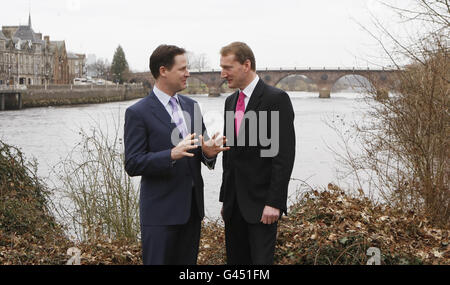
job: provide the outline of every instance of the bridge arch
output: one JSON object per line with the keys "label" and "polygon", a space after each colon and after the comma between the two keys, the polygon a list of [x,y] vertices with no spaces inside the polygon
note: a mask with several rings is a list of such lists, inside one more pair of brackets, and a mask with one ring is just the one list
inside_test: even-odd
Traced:
{"label": "bridge arch", "polygon": [[220,83],[219,88],[221,94],[227,93],[226,94],[232,93],[236,91],[236,89],[230,88],[228,87],[228,83],[226,79],[225,79]]}
{"label": "bridge arch", "polygon": [[262,79],[266,81],[273,82],[273,86],[275,86],[281,82],[283,80],[289,77],[298,76],[305,78],[309,81],[314,82],[314,80],[306,74],[298,72],[286,72],[288,73],[284,73],[278,78],[264,78],[265,77],[269,76],[270,77],[270,75],[263,76],[263,77]]}
{"label": "bridge arch", "polygon": [[200,77],[194,76],[190,76],[187,80],[186,84],[186,88],[181,92],[184,94],[209,94],[209,85]]}
{"label": "bridge arch", "polygon": [[282,77],[276,82],[274,86],[278,88],[282,89],[286,91],[303,91],[312,92],[317,91],[317,86],[315,82],[309,77],[307,75],[296,73],[290,73]]}
{"label": "bridge arch", "polygon": [[364,74],[354,73],[348,73],[340,76],[332,83],[331,89],[331,93],[338,92],[343,89],[351,89],[352,91],[363,92],[368,92],[366,91],[372,92],[376,91],[376,86],[371,78]]}

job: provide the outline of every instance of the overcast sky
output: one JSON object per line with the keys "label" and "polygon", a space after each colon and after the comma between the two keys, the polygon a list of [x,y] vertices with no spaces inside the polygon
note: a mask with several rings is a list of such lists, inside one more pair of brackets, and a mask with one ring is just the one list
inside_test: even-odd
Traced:
{"label": "overcast sky", "polygon": [[[0,25],[10,25],[27,24],[30,7],[34,31],[50,36],[50,40],[65,40],[67,49],[78,53],[93,54],[111,61],[115,50],[119,44],[123,47],[130,67],[136,71],[147,71],[149,55],[159,44],[166,43],[181,46],[197,54],[206,53],[211,68],[219,68],[219,51],[221,47],[233,41],[244,41],[252,48],[256,56],[257,68],[325,67],[375,66],[371,63],[381,63],[377,57],[382,55],[378,45],[357,23],[371,28],[371,14],[376,16],[389,26],[395,28],[397,24],[392,16],[390,9],[382,5],[376,0],[170,0],[159,1],[145,0],[22,0],[9,1],[5,7],[6,0],[1,0]],[[412,0],[392,1],[390,3],[406,3]]]}

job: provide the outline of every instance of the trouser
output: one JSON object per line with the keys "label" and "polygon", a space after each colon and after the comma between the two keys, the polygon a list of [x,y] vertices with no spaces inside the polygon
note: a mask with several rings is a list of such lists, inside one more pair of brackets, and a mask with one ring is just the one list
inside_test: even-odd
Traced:
{"label": "trouser", "polygon": [[254,224],[250,224],[245,221],[241,214],[237,200],[235,199],[232,217],[227,221],[225,221],[225,236],[226,246],[227,264],[231,265],[242,264],[251,264],[269,265],[273,264],[273,259],[275,247],[277,230],[277,222],[267,225],[262,223]]}
{"label": "trouser", "polygon": [[198,253],[201,225],[201,221],[195,200],[194,194],[192,200],[190,217],[187,223],[182,225],[152,226],[141,226],[141,234],[143,261],[144,265],[196,265]]}

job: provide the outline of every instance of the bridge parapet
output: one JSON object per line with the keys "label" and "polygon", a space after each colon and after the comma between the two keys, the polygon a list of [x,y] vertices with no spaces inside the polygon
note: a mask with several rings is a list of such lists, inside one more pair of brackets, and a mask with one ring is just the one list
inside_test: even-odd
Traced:
{"label": "bridge parapet", "polygon": [[[332,86],[342,77],[348,75],[358,75],[364,77],[376,88],[388,89],[394,77],[392,75],[399,71],[390,67],[382,68],[372,68],[368,67],[364,68],[356,67],[338,67],[328,68],[324,67],[320,68],[314,67],[300,68],[295,67],[291,68],[262,68],[256,70],[257,73],[267,84],[275,86],[283,79],[289,76],[294,75],[304,76],[310,79],[319,88],[319,98],[329,98]],[[220,69],[211,69],[207,70],[190,70],[191,77],[201,81],[208,87],[210,96],[216,96],[220,95],[221,86],[225,83],[225,79],[221,78],[221,73]],[[150,72],[136,73],[135,76],[149,82],[154,85],[154,80]]]}
{"label": "bridge parapet", "polygon": [[[369,67],[365,68],[357,67],[278,67],[280,68],[272,67],[268,67],[264,68],[257,68],[255,72],[274,71],[325,71],[323,70],[330,71],[364,71],[368,70],[373,71],[396,71],[396,69],[390,67],[374,68]],[[193,69],[188,71],[191,73],[197,74],[200,73],[216,73],[222,71],[219,69]]]}

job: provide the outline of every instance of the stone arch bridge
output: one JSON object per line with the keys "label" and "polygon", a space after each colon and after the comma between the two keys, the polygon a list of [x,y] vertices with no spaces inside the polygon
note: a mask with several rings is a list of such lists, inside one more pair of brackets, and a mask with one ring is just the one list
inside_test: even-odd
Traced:
{"label": "stone arch bridge", "polygon": [[[297,69],[265,69],[257,70],[257,74],[268,84],[274,86],[286,77],[294,75],[307,77],[319,88],[319,98],[330,98],[331,89],[336,82],[341,78],[348,75],[358,75],[367,79],[376,90],[379,95],[385,96],[394,80],[394,73],[399,72],[395,70],[381,69],[342,68],[330,69]],[[208,88],[209,92],[209,96],[219,96],[222,85],[226,82],[221,76],[221,72],[217,70],[211,70],[207,71],[190,71],[190,77],[197,79],[205,84]],[[143,82],[147,81],[153,86],[155,81],[150,72],[143,72],[141,73],[134,73],[132,77],[136,80]]]}

